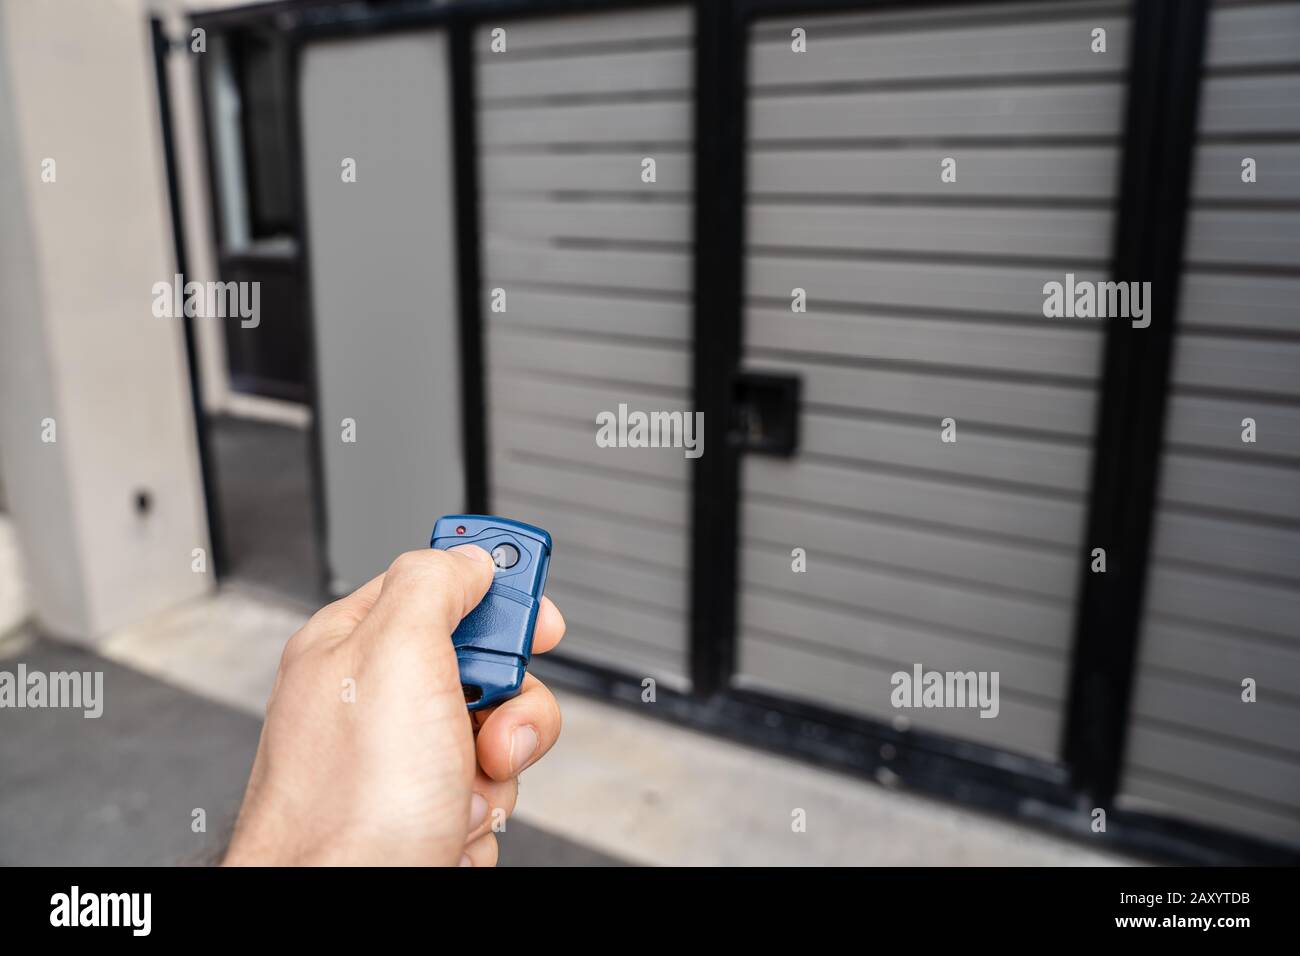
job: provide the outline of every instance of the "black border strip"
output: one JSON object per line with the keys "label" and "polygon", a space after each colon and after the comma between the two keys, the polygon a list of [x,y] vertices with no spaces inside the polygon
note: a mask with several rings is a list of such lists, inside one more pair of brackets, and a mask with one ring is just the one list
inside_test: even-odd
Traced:
{"label": "black border strip", "polygon": [[[1150,327],[1136,330],[1123,320],[1110,320],[1106,333],[1088,517],[1081,561],[1079,612],[1076,621],[1063,755],[1073,774],[1073,784],[1101,806],[1110,806],[1119,785],[1126,743],[1154,515],[1182,261],[1207,15],[1207,0],[1135,0],[1123,156],[1111,275],[1116,281],[1151,281]],[[1107,571],[1092,574],[1090,552],[1097,546],[1106,550]]]}
{"label": "black border strip", "polygon": [[[215,477],[210,431],[202,394],[202,371],[198,355],[194,318],[185,314],[182,318],[186,359],[189,375],[190,393],[213,573],[218,579],[226,572],[228,558]],[[188,279],[188,258],[174,131],[169,78],[167,74],[167,59],[171,46],[161,19],[152,15],[149,19],[154,61],[161,139],[164,157],[176,271]]]}

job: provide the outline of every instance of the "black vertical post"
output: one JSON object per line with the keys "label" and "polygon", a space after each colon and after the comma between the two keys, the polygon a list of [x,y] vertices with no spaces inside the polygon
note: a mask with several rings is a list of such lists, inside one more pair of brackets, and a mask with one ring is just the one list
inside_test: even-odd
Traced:
{"label": "black vertical post", "polygon": [[487,455],[486,369],[484,364],[479,216],[478,156],[473,38],[473,21],[454,16],[448,30],[451,78],[450,84],[453,137],[457,282],[458,288],[462,438],[465,470],[466,508],[471,513],[490,514]]}
{"label": "black vertical post", "polygon": [[696,410],[704,413],[705,451],[692,465],[690,668],[694,692],[702,696],[725,690],[734,658],[738,553],[740,451],[729,440],[734,375],[739,368],[742,328],[745,65],[745,30],[731,0],[704,0],[696,5],[695,111],[693,387]]}
{"label": "black vertical post", "polygon": [[[185,351],[189,375],[190,393],[207,521],[213,568],[216,575],[223,575],[227,566],[227,557],[214,474],[207,417],[203,406],[200,368],[193,317],[182,316]],[[160,18],[153,16],[150,20],[157,92],[176,269],[184,277],[188,272],[188,264],[171,107],[167,59],[170,44]]]}
{"label": "black vertical post", "polygon": [[[1081,584],[1064,752],[1074,786],[1100,805],[1108,805],[1117,789],[1122,767],[1153,522],[1196,126],[1200,75],[1207,15],[1206,0],[1136,0],[1131,35],[1128,100],[1112,276],[1117,281],[1151,281],[1150,327],[1137,329],[1122,319],[1112,319],[1107,332],[1087,531],[1083,544]],[[1090,551],[1104,547],[1108,564],[1105,573],[1091,573]]]}
{"label": "black vertical post", "polygon": [[315,317],[312,300],[312,281],[309,234],[309,212],[307,200],[307,162],[305,154],[305,138],[301,104],[301,76],[303,36],[300,23],[292,22],[285,26],[288,47],[287,80],[287,126],[289,161],[293,177],[293,230],[298,250],[298,294],[304,322],[308,399],[311,410],[308,459],[312,488],[312,512],[316,540],[317,576],[322,595],[335,596],[334,577],[329,558],[329,532],[323,445],[324,425]]}

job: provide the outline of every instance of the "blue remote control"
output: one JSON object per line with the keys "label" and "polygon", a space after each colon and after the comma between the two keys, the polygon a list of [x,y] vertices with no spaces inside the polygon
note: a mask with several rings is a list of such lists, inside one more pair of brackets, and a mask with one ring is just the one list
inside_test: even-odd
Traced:
{"label": "blue remote control", "polygon": [[483,515],[452,515],[439,518],[433,530],[430,547],[443,550],[463,544],[477,545],[490,553],[496,566],[494,581],[481,603],[462,620],[452,636],[458,660],[461,681],[469,711],[492,706],[519,694],[530,658],[535,627],[552,548],[551,536],[543,529],[504,518]]}

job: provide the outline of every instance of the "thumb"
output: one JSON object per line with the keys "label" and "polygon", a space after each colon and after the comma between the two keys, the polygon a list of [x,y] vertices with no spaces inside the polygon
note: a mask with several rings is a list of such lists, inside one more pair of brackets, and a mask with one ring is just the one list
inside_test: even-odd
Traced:
{"label": "thumb", "polygon": [[483,598],[492,583],[495,567],[491,557],[484,549],[474,545],[461,545],[449,550],[426,549],[404,553],[395,560],[385,575],[380,595],[361,628],[372,639],[385,635],[400,636],[417,636],[451,652],[450,636],[460,622]]}

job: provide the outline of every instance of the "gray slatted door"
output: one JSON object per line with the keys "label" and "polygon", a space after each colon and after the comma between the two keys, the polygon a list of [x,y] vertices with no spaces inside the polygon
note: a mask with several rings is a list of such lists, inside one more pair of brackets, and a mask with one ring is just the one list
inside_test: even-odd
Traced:
{"label": "gray slatted door", "polygon": [[[1181,306],[1175,343],[1161,482],[1122,795],[1124,803],[1300,845],[1300,275],[1300,2],[1258,5],[1218,4],[1211,13]],[[1242,679],[1258,681],[1258,702],[1242,702]],[[1242,159],[1257,160],[1257,182],[1242,182]],[[1258,441],[1242,442],[1243,418],[1256,419]]]}
{"label": "gray slatted door", "polygon": [[[460,411],[449,91],[446,38],[440,31],[423,31],[377,38],[314,42],[306,47],[301,58],[300,95],[308,243],[315,341],[328,559],[334,591],[346,591],[384,570],[398,553],[426,546],[433,521],[441,514],[462,510],[465,497]],[[356,182],[343,181],[343,160],[356,160]],[[344,419],[355,421],[355,442],[344,442]]]}
{"label": "gray slatted door", "polygon": [[[1081,279],[1105,279],[1114,217],[1127,62],[1128,5],[1105,2],[896,10],[758,22],[751,37],[744,360],[747,368],[798,373],[805,383],[801,450],[793,460],[747,458],[742,478],[738,685],[951,735],[1048,759],[1058,759],[1093,440],[1103,322],[1043,318],[1043,284],[1071,272]],[[999,716],[982,720],[975,709],[897,710],[890,705],[891,674],[919,663],[927,670],[1000,672]],[[1100,26],[1109,32],[1106,54],[1090,51],[1091,31]],[[957,443],[940,443],[941,420],[956,419]],[[956,183],[939,180],[944,157],[957,159]],[[806,30],[808,53],[791,50],[793,29]],[[791,310],[795,288],[807,290],[807,313]],[[794,548],[807,550],[807,572],[792,571]]]}
{"label": "gray slatted door", "polygon": [[[692,67],[693,17],[689,8],[672,8],[486,23],[475,35],[483,233],[483,284],[490,437],[490,498],[494,511],[547,527],[557,542],[547,590],[568,615],[564,654],[683,689],[688,686],[687,652],[689,465],[681,450],[601,448],[595,444],[596,416],[625,404],[632,410],[686,410],[691,402]],[[642,182],[642,160],[655,159],[657,182]],[[492,52],[493,29],[504,28],[505,52]]]}

